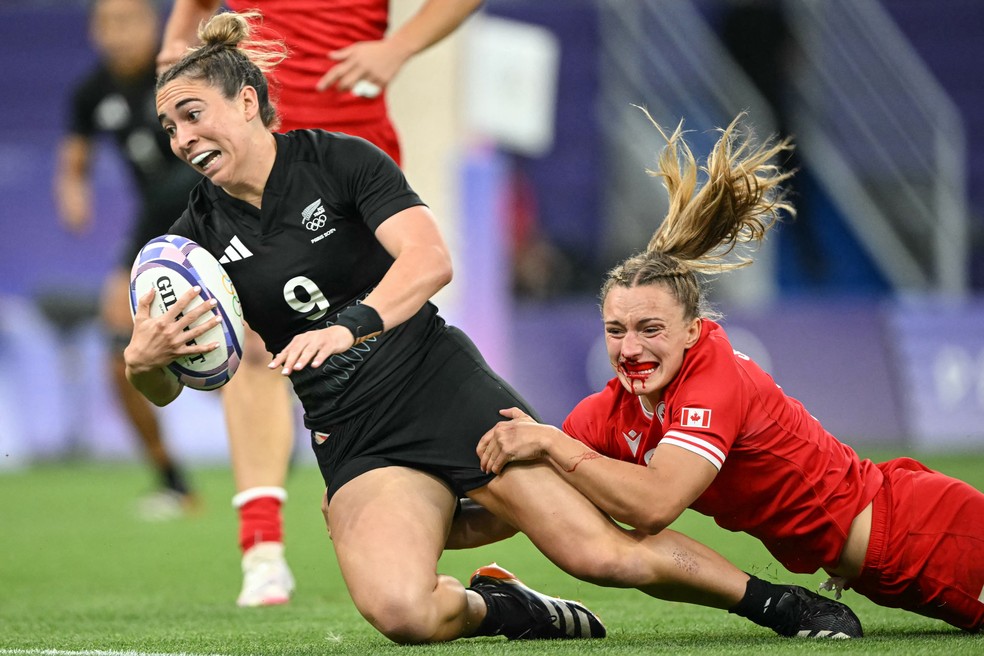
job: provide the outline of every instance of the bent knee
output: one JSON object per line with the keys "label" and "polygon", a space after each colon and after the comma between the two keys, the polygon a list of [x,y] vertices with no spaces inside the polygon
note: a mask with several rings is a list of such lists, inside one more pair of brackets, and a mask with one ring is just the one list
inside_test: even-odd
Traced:
{"label": "bent knee", "polygon": [[418,644],[431,642],[438,629],[429,599],[422,599],[414,595],[383,594],[359,608],[363,616],[380,633],[397,644]]}

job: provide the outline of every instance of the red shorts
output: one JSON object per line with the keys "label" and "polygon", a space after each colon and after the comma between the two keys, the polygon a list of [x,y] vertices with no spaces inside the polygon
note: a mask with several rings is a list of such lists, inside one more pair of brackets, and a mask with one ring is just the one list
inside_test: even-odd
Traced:
{"label": "red shorts", "polygon": [[885,476],[884,482],[873,502],[872,530],[862,573],[848,586],[881,606],[904,609],[941,620],[968,631],[978,631],[984,624],[984,494],[966,483],[931,470],[909,457],[878,464]]}

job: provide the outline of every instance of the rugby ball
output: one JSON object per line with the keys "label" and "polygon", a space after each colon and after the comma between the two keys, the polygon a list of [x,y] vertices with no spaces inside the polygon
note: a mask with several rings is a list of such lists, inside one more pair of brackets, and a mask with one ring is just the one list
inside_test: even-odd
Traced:
{"label": "rugby ball", "polygon": [[[164,235],[151,240],[140,250],[131,269],[130,288],[130,301],[131,315],[135,314],[138,299],[154,288],[157,292],[150,308],[151,316],[162,316],[182,294],[195,286],[200,287],[199,296],[190,304],[189,309],[214,298],[218,301],[215,310],[222,321],[195,340],[202,343],[219,342],[219,347],[207,353],[181,357],[167,366],[185,386],[201,390],[211,390],[222,386],[230,380],[238,368],[243,352],[244,327],[241,304],[231,279],[213,255],[192,240],[176,235]],[[212,316],[205,314],[201,320],[206,320]]]}

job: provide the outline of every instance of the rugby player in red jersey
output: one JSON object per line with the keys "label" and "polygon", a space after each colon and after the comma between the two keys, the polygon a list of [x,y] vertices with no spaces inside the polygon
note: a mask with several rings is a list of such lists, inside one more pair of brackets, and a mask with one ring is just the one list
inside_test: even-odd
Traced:
{"label": "rugby player in red jersey", "polygon": [[559,429],[537,424],[516,408],[502,412],[509,418],[484,436],[478,447],[484,469],[498,473],[510,462],[547,456],[568,481],[615,519],[654,534],[664,530],[688,507],[714,518],[721,527],[756,536],[790,572],[827,572],[826,589],[851,588],[880,605],[906,609],[975,632],[984,620],[984,493],[906,457],[877,464],[863,459],[829,432],[750,358],[734,350],[707,301],[700,275],[742,266],[719,257],[741,242],[760,242],[782,211],[791,211],[780,186],[789,174],[778,174],[769,159],[790,147],[786,142],[756,152],[738,137],[738,119],[721,136],[706,164],[707,182],[698,186],[698,164],[677,129],[670,137],[654,174],[662,178],[670,194],[670,210],[644,252],[627,259],[609,273],[600,293],[609,359],[616,375],[603,390],[581,401]]}

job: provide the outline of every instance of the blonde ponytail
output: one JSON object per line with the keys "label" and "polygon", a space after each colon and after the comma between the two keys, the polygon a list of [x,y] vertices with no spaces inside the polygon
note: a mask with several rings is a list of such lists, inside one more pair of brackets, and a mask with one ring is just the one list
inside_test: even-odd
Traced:
{"label": "blonde ponytail", "polygon": [[736,259],[727,257],[740,244],[761,242],[783,213],[794,215],[796,211],[787,200],[783,184],[794,172],[781,170],[773,160],[793,148],[789,139],[753,146],[750,133],[740,130],[742,113],[724,129],[703,166],[699,164],[683,137],[682,121],[669,136],[641,106],[640,108],[668,143],[659,156],[657,169],[647,171],[650,175],[661,179],[669,195],[669,209],[644,251],[627,259],[610,271],[601,291],[602,306],[613,286],[629,287],[658,284],[665,286],[683,306],[686,318],[721,316],[709,307],[700,274],[714,274],[746,266],[753,261],[740,252]]}

